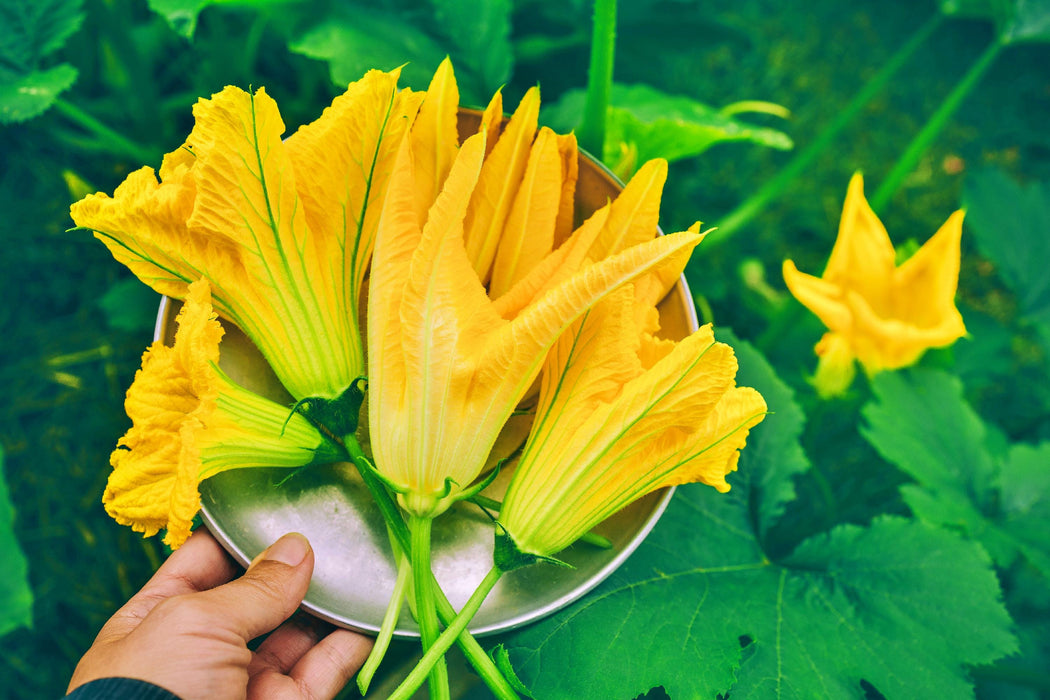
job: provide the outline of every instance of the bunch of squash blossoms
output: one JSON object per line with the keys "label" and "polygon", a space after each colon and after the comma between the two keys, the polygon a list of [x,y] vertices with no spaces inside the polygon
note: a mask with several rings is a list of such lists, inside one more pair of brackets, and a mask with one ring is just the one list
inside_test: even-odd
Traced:
{"label": "bunch of squash blossoms", "polygon": [[[200,481],[225,470],[353,461],[384,515],[400,571],[411,576],[410,593],[425,655],[392,698],[406,698],[428,678],[432,697],[449,696],[443,653],[456,641],[498,698],[519,697],[466,627],[504,571],[548,561],[604,519],[655,489],[699,481],[725,492],[749,431],[767,412],[757,391],[735,385],[735,354],[705,326],[678,342],[661,336],[656,305],[678,281],[691,251],[703,239],[698,224],[686,231],[657,236],[657,214],[667,164],[656,160],[643,166],[618,197],[578,224],[573,217],[579,157],[574,136],[538,128],[539,90],[530,89],[507,121],[498,92],[482,114],[480,130],[459,142],[459,97],[451,64],[443,62],[425,93],[397,87],[398,72],[370,71],[334,100],[318,119],[287,137],[276,103],[260,88],[252,94],[231,86],[194,106],[195,125],[182,147],[166,155],[158,173],[148,166],[130,174],[114,193],[89,195],[70,209],[77,227],[90,231],[146,285],[183,303],[172,348],[156,342],[146,352],[124,404],[133,425],[118,442],[102,503],[115,520],[178,548],[188,536],[200,505]],[[431,523],[458,501],[477,496],[500,467],[514,472],[495,521],[492,570],[457,614],[430,572]],[[223,372],[218,358],[226,322],[241,328],[259,350],[296,403],[284,405],[240,386]],[[357,679],[365,691],[397,618],[388,614],[372,656]],[[404,590],[391,596],[391,610],[399,609]]]}

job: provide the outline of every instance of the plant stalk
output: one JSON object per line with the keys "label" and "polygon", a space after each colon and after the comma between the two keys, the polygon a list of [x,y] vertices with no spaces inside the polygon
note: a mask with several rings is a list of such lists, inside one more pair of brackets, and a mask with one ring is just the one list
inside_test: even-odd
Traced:
{"label": "plant stalk", "polygon": [[878,213],[889,201],[918,163],[926,151],[946,125],[951,117],[994,62],[999,53],[1005,45],[1001,40],[996,39],[985,50],[943,102],[908,146],[871,199],[871,206]]}
{"label": "plant stalk", "polygon": [[444,654],[463,632],[503,573],[499,568],[494,566],[489,572],[461,610],[437,639],[428,649],[418,664],[387,700],[408,700],[425,679],[433,666],[442,662]]}
{"label": "plant stalk", "polygon": [[142,163],[155,163],[159,157],[157,152],[136,143],[110,128],[80,108],[61,98],[56,98],[53,104],[54,108],[68,119],[104,141],[115,151]]}
{"label": "plant stalk", "polygon": [[826,150],[832,142],[857,116],[861,111],[885,86],[894,75],[909,61],[917,50],[941,24],[944,16],[938,12],[925,23],[883,66],[819,134],[803,149],[799,151],[773,178],[769,180],[756,192],[719,221],[718,227],[707,236],[704,247],[708,248],[730,239],[786,190],[789,184],[806,171],[816,158]]}
{"label": "plant stalk", "polygon": [[[351,459],[382,513],[389,532],[406,557],[411,551],[409,530],[399,509],[385,486],[368,468],[368,460],[354,434],[343,437],[344,444]],[[519,700],[519,696],[474,637],[464,628],[458,639],[458,643],[465,656],[478,673],[486,682],[498,700]],[[433,582],[433,587],[439,619],[447,626],[456,616],[456,612],[431,573],[430,577]]]}
{"label": "plant stalk", "polygon": [[602,156],[605,137],[605,130],[612,85],[616,35],[616,0],[595,0],[595,7],[587,90],[583,118],[576,132],[580,147],[600,160]]}
{"label": "plant stalk", "polygon": [[400,554],[397,577],[388,607],[372,650],[357,676],[357,684],[362,697],[367,694],[368,688],[387,651],[405,599],[409,575],[411,574],[411,568],[406,554]]}
{"label": "plant stalk", "polygon": [[[409,515],[409,528],[411,539],[411,549],[410,556],[414,587],[417,621],[419,625],[424,654],[433,647],[439,636],[440,632],[434,594],[434,579],[431,573],[431,542],[432,518],[413,515]],[[442,651],[439,658],[428,666],[430,699],[435,700],[450,700],[450,693],[447,669]]]}

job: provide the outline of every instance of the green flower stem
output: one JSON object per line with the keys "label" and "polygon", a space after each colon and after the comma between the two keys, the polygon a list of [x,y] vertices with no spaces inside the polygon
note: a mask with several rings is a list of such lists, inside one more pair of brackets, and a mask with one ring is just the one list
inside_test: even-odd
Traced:
{"label": "green flower stem", "polygon": [[998,39],[992,42],[955,87],[910,144],[886,177],[870,201],[873,209],[878,212],[888,203],[903,182],[912,171],[955,112],[994,62],[1005,43]]}
{"label": "green flower stem", "polygon": [[708,248],[730,239],[763,210],[772,201],[785,192],[790,183],[806,171],[816,158],[828,148],[835,137],[849,125],[861,111],[905,64],[941,23],[943,16],[939,11],[917,31],[904,46],[899,49],[820,133],[808,146],[798,152],[773,178],[769,180],[754,194],[717,222],[717,228],[707,236],[704,246]]}
{"label": "green flower stem", "polygon": [[372,650],[357,676],[357,685],[362,696],[366,695],[370,684],[388,648],[396,626],[406,594],[411,568],[407,557],[402,553],[399,557],[398,572],[393,592],[380,629]]}
{"label": "green flower stem", "polygon": [[433,666],[442,662],[444,654],[463,632],[503,573],[499,568],[494,566],[486,576],[459,613],[426,652],[417,665],[396,690],[389,696],[388,700],[408,700],[424,681]]}
{"label": "green flower stem", "polygon": [[[416,605],[416,615],[420,630],[422,646],[424,654],[433,647],[440,633],[434,593],[434,579],[431,573],[431,534],[433,518],[411,514],[409,518],[409,529],[411,537],[411,548],[410,555]],[[430,698],[434,700],[449,700],[450,694],[447,669],[442,652],[438,659],[428,666]]]}
{"label": "green flower stem", "polygon": [[[411,552],[409,531],[400,511],[387,489],[369,469],[369,462],[355,436],[351,434],[343,437],[344,444],[351,459],[384,516],[389,532],[403,553]],[[499,700],[519,700],[519,696],[474,637],[464,628],[458,639],[458,643],[465,656]],[[433,588],[440,620],[447,625],[456,617],[456,612],[435,580]]]}
{"label": "green flower stem", "polygon": [[153,150],[140,145],[111,129],[85,111],[61,98],[56,98],[53,104],[54,108],[68,119],[104,141],[112,150],[142,163],[155,163],[159,158],[159,154]]}
{"label": "green flower stem", "polygon": [[587,90],[585,100],[583,119],[576,132],[579,144],[582,149],[601,159],[604,145],[606,120],[612,87],[616,34],[616,0],[595,0],[595,7]]}

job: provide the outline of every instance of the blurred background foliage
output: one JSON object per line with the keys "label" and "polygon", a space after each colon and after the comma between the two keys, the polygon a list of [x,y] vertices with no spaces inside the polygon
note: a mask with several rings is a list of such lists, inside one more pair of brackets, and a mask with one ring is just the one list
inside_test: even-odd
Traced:
{"label": "blurred background foliage", "polygon": [[[717,227],[821,135],[911,38],[922,33],[912,56],[793,180],[785,183],[729,237],[698,249],[688,274],[703,319],[733,330],[767,356],[809,417],[802,442],[814,467],[795,479],[799,495],[767,537],[768,551],[785,553],[807,535],[886,513],[911,514],[972,535],[994,554],[1023,654],[975,672],[980,697],[1034,698],[1050,694],[1050,605],[1046,585],[1048,541],[996,541],[989,522],[1008,533],[1048,531],[1047,451],[1032,446],[1050,439],[1050,129],[1050,54],[1047,3],[876,1],[634,0],[619,7],[615,78],[602,156],[623,175],[646,158],[662,155],[673,161],[661,213],[664,230],[680,230],[697,219]],[[510,106],[534,83],[542,86],[545,122],[564,130],[577,125],[587,81],[592,4],[583,0],[342,1],[326,0],[0,0],[0,289],[0,387],[0,438],[8,487],[0,486],[0,601],[0,697],[35,698],[61,696],[73,666],[106,618],[141,585],[165,555],[161,546],[111,522],[100,505],[111,448],[127,426],[122,396],[152,335],[157,298],[84,233],[69,231],[68,203],[96,190],[111,192],[128,172],[177,147],[192,125],[191,104],[229,84],[264,87],[279,103],[289,131],[310,120],[365,69],[404,66],[403,83],[421,90],[444,55],[453,57],[464,103],[481,105],[500,86]],[[924,359],[927,370],[952,372],[956,379],[922,373],[910,384],[860,382],[845,400],[821,403],[808,386],[821,324],[786,294],[779,270],[785,257],[816,273],[827,262],[849,176],[862,169],[873,193],[917,134],[981,61],[986,63],[878,211],[898,248],[915,249],[962,203],[969,207],[958,301],[971,336]],[[915,415],[908,426],[933,421],[935,429],[981,430],[993,483],[967,489],[979,502],[960,501],[887,446],[909,392],[937,389],[961,407],[945,416]],[[871,424],[862,436],[857,416],[862,405]]]}

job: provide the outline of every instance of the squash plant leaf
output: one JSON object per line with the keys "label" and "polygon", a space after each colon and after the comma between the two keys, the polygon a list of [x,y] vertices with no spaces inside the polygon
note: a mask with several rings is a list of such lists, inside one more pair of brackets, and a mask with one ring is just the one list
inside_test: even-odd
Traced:
{"label": "squash plant leaf", "polygon": [[[627,175],[637,165],[657,157],[673,161],[700,155],[715,144],[730,141],[746,141],[780,150],[789,150],[794,146],[790,137],[778,130],[751,124],[685,96],[667,94],[645,84],[631,85],[614,84],[607,116],[603,158],[618,174]],[[543,117],[553,126],[565,130],[579,126],[576,122],[582,113],[585,94],[581,89],[567,92]],[[631,167],[620,166],[626,160]]]}
{"label": "squash plant leaf", "polygon": [[862,433],[881,455],[916,481],[901,487],[902,498],[920,519],[957,530],[981,542],[1001,567],[1008,567],[1020,556],[1050,578],[1050,472],[1045,468],[1050,461],[1050,442],[1034,446],[1017,444],[996,451],[988,448],[987,429],[963,398],[961,384],[953,375],[931,370],[878,374],[872,381],[874,399],[862,411],[867,423]]}
{"label": "squash plant leaf", "polygon": [[69,88],[76,79],[77,71],[67,63],[43,68],[44,60],[63,46],[68,38],[78,30],[83,20],[82,0],[40,0],[32,3],[21,0],[0,0],[0,124],[16,123],[35,117],[48,109],[59,93]]}
{"label": "squash plant leaf", "polygon": [[369,69],[392,70],[402,65],[401,84],[416,89],[425,90],[435,70],[447,52],[435,39],[403,18],[390,13],[380,12],[364,5],[346,4],[328,14],[319,22],[310,27],[289,42],[289,49],[293,52],[327,62],[333,83],[343,87],[359,78]]}
{"label": "squash plant leaf", "polygon": [[455,2],[432,0],[437,24],[453,46],[452,55],[461,89],[468,104],[483,105],[490,95],[501,88],[510,78],[513,62],[513,53],[510,41],[510,16],[512,9],[510,0],[462,0]]}
{"label": "squash plant leaf", "polygon": [[27,562],[13,531],[15,513],[11,501],[3,471],[3,451],[0,447],[0,569],[4,572],[0,579],[0,637],[18,627],[31,625],[33,598],[27,575]]}
{"label": "squash plant leaf", "polygon": [[200,12],[210,5],[232,5],[252,7],[262,7],[293,2],[303,2],[301,0],[153,0],[148,0],[150,9],[165,19],[173,31],[187,39],[192,39],[195,32],[198,19]]}
{"label": "squash plant leaf", "polygon": [[766,531],[782,514],[786,504],[795,499],[794,477],[810,468],[809,460],[798,441],[805,425],[805,415],[794,401],[794,391],[778,378],[773,369],[753,346],[739,339],[728,329],[716,329],[716,339],[733,347],[739,363],[737,385],[757,387],[765,399],[770,413],[748,439],[747,448],[740,454],[739,473],[748,475],[747,485],[752,491],[751,501],[758,509],[755,519],[756,530],[763,541]]}
{"label": "squash plant leaf", "polygon": [[[1045,339],[1050,340],[1050,276],[1046,275],[1045,260],[1050,259],[1050,190],[1050,183],[1035,182],[1025,185],[1018,184],[1002,171],[993,169],[975,172],[967,178],[963,199],[967,212],[966,224],[974,233],[979,251],[996,265],[1004,281],[1017,296],[1022,314],[1039,328]],[[1002,206],[1002,202],[1011,202],[1009,207]]]}
{"label": "squash plant leaf", "polygon": [[[1008,614],[999,599],[999,585],[986,553],[977,545],[941,528],[897,517],[880,517],[867,527],[844,525],[805,541],[783,560],[771,561],[761,547],[760,533],[784,501],[786,489],[751,487],[752,480],[766,481],[783,465],[771,445],[758,451],[731,481],[734,490],[724,495],[699,485],[680,487],[658,526],[621,569],[587,597],[555,615],[504,638],[517,671],[537,697],[629,699],[661,685],[671,698],[762,698],[861,697],[869,689],[889,698],[973,696],[964,665],[990,662],[1016,649]],[[772,413],[751,435],[757,444],[763,431],[792,431],[798,421],[773,422],[779,414],[797,412],[797,407],[776,406],[776,386],[760,380],[767,370],[748,368],[752,354],[738,346],[743,378],[768,396]],[[797,445],[792,451],[805,460]]]}

